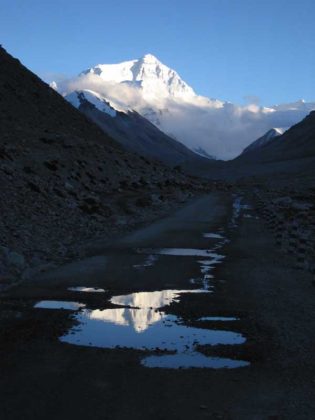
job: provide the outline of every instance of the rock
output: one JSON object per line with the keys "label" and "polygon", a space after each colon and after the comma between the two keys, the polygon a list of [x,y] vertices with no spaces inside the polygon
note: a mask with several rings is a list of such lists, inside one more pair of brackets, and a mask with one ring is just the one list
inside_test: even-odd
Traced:
{"label": "rock", "polygon": [[0,246],[0,256],[7,258],[8,254],[9,254],[9,248],[8,248],[4,246]]}
{"label": "rock", "polygon": [[24,270],[21,277],[23,281],[26,281],[31,280],[35,277],[42,273],[53,270],[54,269],[58,267],[56,264],[52,263],[45,263],[47,264],[42,264],[38,266],[34,267],[29,267]]}
{"label": "rock", "polygon": [[27,184],[32,191],[36,192],[41,193],[41,191],[40,187],[33,182],[31,181],[30,180]]}
{"label": "rock", "polygon": [[17,253],[17,252],[12,251],[8,253],[7,258],[7,262],[9,266],[12,266],[19,270],[19,271],[24,269],[25,267],[25,260],[23,256],[23,255]]}
{"label": "rock", "polygon": [[152,198],[149,196],[142,196],[136,199],[135,205],[138,207],[147,207],[151,205],[152,205]]}
{"label": "rock", "polygon": [[74,186],[70,183],[69,182],[65,182],[64,186],[67,191],[72,191],[74,190]]}
{"label": "rock", "polygon": [[0,273],[0,292],[9,289],[12,285],[16,284],[16,276],[15,276],[12,274],[7,271],[5,272]]}
{"label": "rock", "polygon": [[152,201],[153,204],[160,204],[162,199],[161,200],[161,196],[158,194],[151,194],[150,197]]}
{"label": "rock", "polygon": [[56,160],[51,160],[49,161],[45,161],[43,162],[44,166],[46,166],[49,170],[53,171],[57,171],[58,169],[58,161]]}
{"label": "rock", "polygon": [[82,201],[79,206],[79,207],[84,213],[91,214],[99,213],[100,211],[100,206],[98,202],[91,197],[90,198],[84,199]]}

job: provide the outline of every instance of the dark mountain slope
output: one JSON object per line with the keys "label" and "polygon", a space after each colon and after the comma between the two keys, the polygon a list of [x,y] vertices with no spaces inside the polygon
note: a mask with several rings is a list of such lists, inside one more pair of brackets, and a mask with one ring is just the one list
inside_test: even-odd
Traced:
{"label": "dark mountain slope", "polygon": [[249,151],[245,154],[238,157],[235,161],[240,161],[244,162],[248,161],[253,162],[271,162],[295,159],[308,158],[315,155],[315,111],[313,111],[304,119],[299,123],[292,127],[281,136],[275,138],[260,148],[256,150]]}
{"label": "dark mountain slope", "polygon": [[[0,55],[0,209],[0,280],[5,283],[15,269],[20,272],[25,269],[24,257],[14,255],[14,250],[23,255],[32,264],[41,264],[47,257],[55,259],[68,254],[75,244],[86,238],[104,234],[117,226],[127,225],[144,219],[177,198],[187,197],[199,184],[168,168],[125,151],[99,128],[28,70],[1,48]],[[7,266],[11,267],[7,273]]]}
{"label": "dark mountain slope", "polygon": [[170,166],[175,166],[188,161],[199,163],[204,159],[196,154],[179,142],[171,138],[161,131],[145,118],[136,112],[130,112],[127,113],[116,111],[114,116],[97,108],[89,99],[90,98],[96,102],[102,103],[101,99],[90,91],[75,91],[66,97],[71,102],[77,105],[79,110],[95,123],[106,133],[123,145],[126,149],[144,156],[161,161]]}
{"label": "dark mountain slope", "polygon": [[312,185],[315,180],[315,112],[313,111],[304,119],[299,123],[292,127],[281,136],[275,138],[262,147],[242,155],[227,164],[228,173],[233,173],[233,177],[248,176],[265,177],[269,178],[269,182],[275,184],[296,184],[298,179],[299,189],[303,185]]}
{"label": "dark mountain slope", "polygon": [[298,187],[314,185],[315,181],[315,110],[299,123],[289,129],[281,136],[276,137],[260,147],[249,150],[231,161],[216,161],[206,167],[199,166],[199,174],[207,173],[208,178],[215,179],[235,180],[242,178],[254,177],[258,180],[265,181],[269,183],[282,185],[289,184],[300,184]]}
{"label": "dark mountain slope", "polygon": [[244,154],[250,152],[256,151],[261,148],[266,146],[269,143],[275,140],[275,138],[279,137],[282,133],[280,132],[276,129],[272,128],[273,129],[268,130],[265,134],[253,142],[243,150],[242,154]]}

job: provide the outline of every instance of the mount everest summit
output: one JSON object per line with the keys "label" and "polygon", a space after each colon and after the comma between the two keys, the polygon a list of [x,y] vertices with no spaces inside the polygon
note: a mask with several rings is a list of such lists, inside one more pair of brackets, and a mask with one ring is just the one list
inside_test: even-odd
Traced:
{"label": "mount everest summit", "polygon": [[[295,124],[305,117],[311,110],[315,109],[315,103],[307,103],[301,100],[294,103],[263,107],[253,104],[241,106],[227,102],[198,95],[176,72],[162,63],[154,55],[148,54],[141,58],[116,64],[99,64],[82,72],[77,77],[50,84],[75,106],[79,108],[81,104],[79,97],[83,95],[86,101],[90,102],[98,111],[102,112],[114,120],[119,115],[135,112],[149,121],[170,138],[176,140],[198,154],[208,157],[215,157],[219,159],[231,159],[237,156],[256,139],[261,137],[274,127],[283,127],[288,128]],[[156,146],[151,144],[147,146],[152,149]]]}
{"label": "mount everest summit", "polygon": [[101,64],[82,72],[80,76],[89,75],[97,75],[101,79],[106,82],[122,83],[128,85],[141,89],[141,96],[146,100],[156,102],[163,98],[173,97],[179,100],[191,100],[196,96],[192,88],[183,81],[175,71],[162,64],[157,58],[150,54],[147,54],[141,59],[129,61],[118,64]]}

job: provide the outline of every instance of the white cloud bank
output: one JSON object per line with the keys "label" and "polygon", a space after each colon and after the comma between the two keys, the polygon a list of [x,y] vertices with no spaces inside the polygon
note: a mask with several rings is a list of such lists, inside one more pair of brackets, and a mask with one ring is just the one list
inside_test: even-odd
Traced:
{"label": "white cloud bank", "polygon": [[305,117],[311,110],[315,109],[315,103],[306,103],[302,100],[292,104],[285,104],[268,108],[259,106],[257,98],[250,98],[252,103],[242,106],[210,99],[196,95],[187,100],[170,97],[164,97],[151,99],[144,96],[141,82],[114,82],[106,81],[97,75],[89,73],[70,79],[59,80],[57,89],[62,95],[66,95],[76,90],[88,89],[96,92],[110,102],[113,107],[119,111],[135,110],[156,124],[161,130],[174,137],[192,149],[202,148],[209,154],[221,159],[231,159],[240,154],[245,147],[274,127],[283,127],[287,128],[295,124]]}

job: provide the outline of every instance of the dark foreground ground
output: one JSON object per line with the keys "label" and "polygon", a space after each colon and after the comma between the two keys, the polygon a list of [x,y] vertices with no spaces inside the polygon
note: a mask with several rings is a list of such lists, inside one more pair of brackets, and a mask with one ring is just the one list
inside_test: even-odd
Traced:
{"label": "dark foreground ground", "polygon": [[[0,420],[23,419],[118,419],[315,419],[315,363],[314,358],[315,338],[315,291],[311,275],[293,268],[292,261],[279,251],[261,219],[252,211],[245,211],[237,221],[237,228],[229,227],[232,214],[232,196],[223,193],[209,195],[194,202],[172,216],[110,244],[103,242],[88,245],[87,252],[91,257],[80,263],[74,263],[0,296],[1,319],[0,344]],[[228,325],[228,329],[243,333],[248,341],[241,346],[205,346],[198,349],[206,354],[247,360],[251,362],[250,367],[231,370],[193,369],[184,370],[148,369],[139,364],[143,352],[127,349],[110,350],[75,346],[59,342],[58,337],[65,333],[73,323],[68,311],[34,309],[33,304],[42,299],[79,300],[91,308],[109,308],[108,297],[139,291],[192,288],[189,280],[201,274],[195,258],[161,256],[154,266],[143,270],[136,270],[132,267],[144,258],[133,251],[137,247],[151,248],[169,247],[208,249],[215,244],[214,240],[202,238],[203,232],[217,232],[219,228],[224,228],[226,237],[231,240],[219,251],[227,257],[214,273],[214,294],[184,294],[179,302],[167,307],[168,312],[181,316],[185,323],[195,325],[197,318],[210,315],[237,316],[241,319]],[[67,286],[100,286],[109,291],[105,294],[79,294],[67,290]],[[204,324],[205,328],[225,329],[227,324],[209,322]],[[255,217],[245,217],[246,213]]]}

